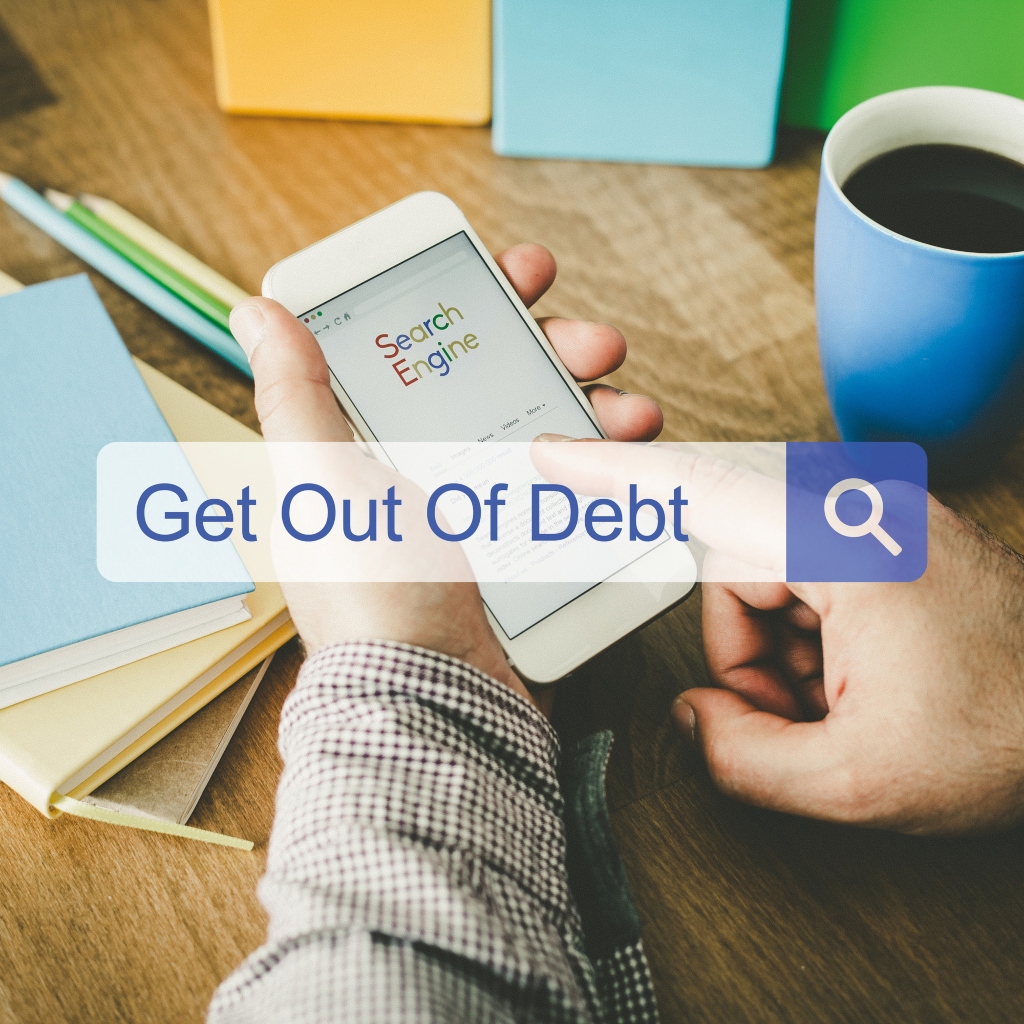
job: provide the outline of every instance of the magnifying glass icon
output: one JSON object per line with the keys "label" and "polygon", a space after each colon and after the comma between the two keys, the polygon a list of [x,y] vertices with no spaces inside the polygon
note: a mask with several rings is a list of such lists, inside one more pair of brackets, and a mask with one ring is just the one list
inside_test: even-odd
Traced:
{"label": "magnifying glass icon", "polygon": [[[827,522],[834,531],[843,536],[853,538],[865,536],[870,533],[894,556],[898,556],[903,549],[879,524],[883,514],[883,499],[877,488],[872,484],[860,478],[847,478],[835,484],[825,497],[824,511]],[[859,490],[866,494],[871,503],[871,512],[866,521],[857,525],[850,525],[841,520],[836,512],[837,501],[841,495],[852,490]]]}

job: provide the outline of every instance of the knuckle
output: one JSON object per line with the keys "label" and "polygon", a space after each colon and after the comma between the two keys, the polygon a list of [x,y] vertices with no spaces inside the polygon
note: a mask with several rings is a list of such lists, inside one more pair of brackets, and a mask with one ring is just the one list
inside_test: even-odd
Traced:
{"label": "knuckle", "polygon": [[275,379],[268,382],[261,382],[255,390],[254,399],[256,410],[261,422],[266,419],[289,398],[290,382]]}
{"label": "knuckle", "polygon": [[834,774],[829,786],[828,806],[836,820],[850,824],[866,824],[878,818],[881,806],[885,799],[885,789],[874,774],[852,764],[839,768]]}
{"label": "knuckle", "polygon": [[746,788],[744,784],[745,766],[742,760],[741,748],[720,733],[708,737],[704,746],[705,758],[710,775],[718,788],[725,794],[738,797],[744,795]]}
{"label": "knuckle", "polygon": [[260,420],[263,424],[282,409],[302,400],[302,396],[322,386],[322,382],[309,377],[299,378],[277,378],[261,384],[257,388],[254,395],[254,403]]}

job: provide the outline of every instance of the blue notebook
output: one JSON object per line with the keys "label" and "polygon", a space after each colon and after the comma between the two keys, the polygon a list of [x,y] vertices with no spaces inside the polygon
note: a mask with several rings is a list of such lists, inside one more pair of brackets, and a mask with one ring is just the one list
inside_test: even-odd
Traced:
{"label": "blue notebook", "polygon": [[175,441],[87,276],[81,275],[33,286],[0,299],[0,708],[214,632],[250,618],[242,596],[253,589],[252,583],[112,583],[99,574],[96,562],[96,456],[111,441]]}
{"label": "blue notebook", "polygon": [[790,0],[637,0],[494,0],[494,76],[493,147],[496,153],[513,156],[751,167],[763,166],[772,159]]}

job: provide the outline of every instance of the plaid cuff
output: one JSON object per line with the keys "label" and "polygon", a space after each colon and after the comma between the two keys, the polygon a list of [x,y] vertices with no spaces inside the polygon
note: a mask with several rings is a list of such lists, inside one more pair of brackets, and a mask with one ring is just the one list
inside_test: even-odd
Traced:
{"label": "plaid cuff", "polygon": [[573,1001],[581,999],[578,980],[566,957],[566,945],[578,946],[578,920],[565,873],[564,805],[557,774],[559,751],[557,737],[537,709],[510,689],[458,660],[395,642],[365,641],[324,649],[308,660],[283,711],[279,744],[285,767],[278,794],[277,818],[261,893],[271,915],[270,938],[279,940],[315,929],[361,929],[427,945],[481,965],[507,980],[552,986]]}

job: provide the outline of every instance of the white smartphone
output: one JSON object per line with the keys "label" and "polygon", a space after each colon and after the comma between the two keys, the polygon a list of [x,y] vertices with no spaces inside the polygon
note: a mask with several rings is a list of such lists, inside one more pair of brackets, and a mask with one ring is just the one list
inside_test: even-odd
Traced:
{"label": "white smartphone", "polygon": [[[274,265],[263,278],[263,294],[282,303],[313,331],[326,356],[337,398],[358,435],[386,459],[389,441],[530,440],[542,432],[597,438],[603,435],[588,401],[458,207],[440,193],[422,191],[324,239]],[[553,682],[685,598],[695,582],[696,566],[685,545],[670,544],[647,551],[601,583],[486,583],[480,586],[491,624],[517,671],[534,683]],[[652,572],[645,559],[659,559],[659,571]],[[665,558],[679,562],[666,570]],[[669,578],[667,583],[635,582]]]}

